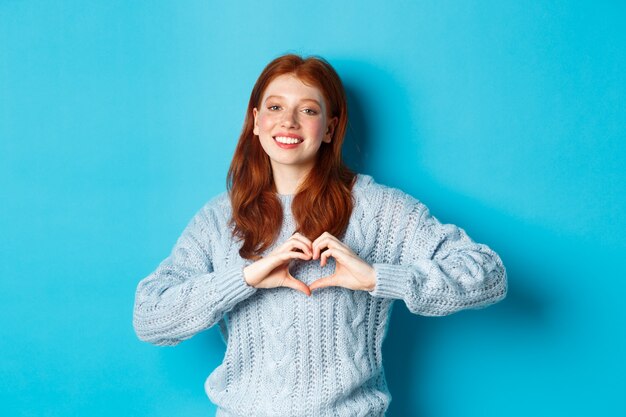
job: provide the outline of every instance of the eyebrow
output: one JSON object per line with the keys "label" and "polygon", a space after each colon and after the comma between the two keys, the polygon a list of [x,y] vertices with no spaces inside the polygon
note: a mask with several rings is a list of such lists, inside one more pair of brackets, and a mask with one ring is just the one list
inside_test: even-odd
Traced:
{"label": "eyebrow", "polygon": [[[321,105],[317,100],[310,98],[306,98],[301,100],[302,101],[311,101],[315,103],[319,106],[321,107]],[[285,98],[282,96],[275,95],[271,95],[267,97],[265,101],[267,101],[272,98]]]}

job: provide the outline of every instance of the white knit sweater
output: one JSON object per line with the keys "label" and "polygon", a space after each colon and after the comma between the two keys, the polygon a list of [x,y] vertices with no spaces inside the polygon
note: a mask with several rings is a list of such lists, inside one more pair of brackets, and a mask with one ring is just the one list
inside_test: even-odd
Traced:
{"label": "white knit sweater", "polygon": [[[137,287],[133,323],[139,339],[159,345],[174,345],[218,323],[227,346],[224,360],[206,380],[205,391],[218,408],[217,416],[304,416],[384,416],[391,399],[384,376],[381,350],[393,301],[401,299],[412,313],[431,316],[447,315],[463,309],[484,307],[504,298],[507,290],[506,270],[499,256],[485,244],[476,243],[458,226],[440,223],[421,202],[398,189],[377,184],[370,175],[359,174],[353,189],[355,205],[343,242],[376,270],[376,288],[371,292],[332,287],[314,291],[310,297],[289,288],[256,289],[245,284],[242,269],[252,261],[242,259],[238,253],[241,243],[233,239],[228,223],[232,210],[226,191],[207,202],[190,221],[169,255],[156,270],[142,280]],[[319,260],[293,260],[290,265],[292,275],[307,284],[334,271],[334,259],[330,256],[326,266],[320,267]],[[278,195],[284,207],[284,220],[279,238],[266,254],[293,234],[295,225],[290,206],[294,195]]]}

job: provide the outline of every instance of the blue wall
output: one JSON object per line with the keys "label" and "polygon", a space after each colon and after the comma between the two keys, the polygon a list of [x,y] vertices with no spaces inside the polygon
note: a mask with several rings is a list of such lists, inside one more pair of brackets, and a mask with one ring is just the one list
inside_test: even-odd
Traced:
{"label": "blue wall", "polygon": [[266,63],[284,52],[322,55],[336,67],[345,82],[350,98],[351,128],[346,146],[350,166],[385,184],[399,187],[423,201],[440,220],[462,226],[475,240],[488,244],[500,254],[509,272],[510,292],[505,302],[483,311],[469,311],[439,319],[411,315],[401,303],[396,304],[384,351],[388,381],[393,397],[389,417],[624,415],[626,386],[625,279],[623,254],[626,249],[626,52],[625,7],[623,2],[416,1],[340,3],[333,2],[241,1],[238,7],[215,1],[161,2],[49,2],[0,0],[0,344],[0,413],[7,416],[208,416],[214,409],[203,390],[203,381],[220,362],[225,349],[215,328],[170,349],[138,342],[131,326],[134,288],[168,253],[188,220],[206,200],[225,189],[225,178],[252,85]]}

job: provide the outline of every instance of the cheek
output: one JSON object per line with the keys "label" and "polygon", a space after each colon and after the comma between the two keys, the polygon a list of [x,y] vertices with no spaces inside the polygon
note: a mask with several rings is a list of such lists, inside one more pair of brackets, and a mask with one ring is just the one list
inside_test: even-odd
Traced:
{"label": "cheek", "polygon": [[311,134],[316,136],[321,135],[323,135],[324,131],[324,121],[320,119],[316,120],[313,120],[309,123],[307,124],[307,128]]}
{"label": "cheek", "polygon": [[274,121],[271,116],[272,115],[263,114],[259,114],[257,122],[258,125],[261,130],[266,130],[270,128],[274,125]]}

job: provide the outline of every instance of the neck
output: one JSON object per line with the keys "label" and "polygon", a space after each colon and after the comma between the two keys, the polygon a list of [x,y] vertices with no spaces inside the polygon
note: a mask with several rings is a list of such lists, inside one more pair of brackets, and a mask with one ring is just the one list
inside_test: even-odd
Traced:
{"label": "neck", "polygon": [[311,167],[300,167],[279,165],[281,166],[272,166],[273,177],[276,188],[278,194],[285,195],[291,195],[296,193],[299,185],[303,182]]}

